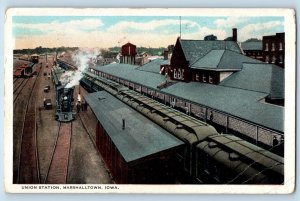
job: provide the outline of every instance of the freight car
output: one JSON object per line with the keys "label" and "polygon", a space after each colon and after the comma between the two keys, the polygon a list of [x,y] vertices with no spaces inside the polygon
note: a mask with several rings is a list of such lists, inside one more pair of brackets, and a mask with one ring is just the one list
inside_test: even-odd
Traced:
{"label": "freight car", "polygon": [[31,59],[30,57],[31,62],[37,64],[35,63],[39,63],[39,55],[35,54],[31,55]]}
{"label": "freight car", "polygon": [[18,78],[21,77],[30,77],[35,74],[36,74],[36,67],[35,63],[27,63],[29,64],[25,64],[18,66],[14,73],[14,77]]}
{"label": "freight car", "polygon": [[62,86],[58,86],[56,89],[56,115],[55,119],[58,121],[63,122],[68,122],[74,120],[75,118],[74,103],[74,99],[73,95],[74,91],[74,87],[68,88],[66,88]]}
{"label": "freight car", "polygon": [[[271,184],[281,184],[284,178],[283,169],[284,165],[282,157],[276,155],[264,149],[258,147],[231,135],[221,135],[211,126],[205,122],[199,120],[164,105],[152,99],[121,85],[96,75],[90,72],[84,72],[86,78],[91,81],[96,85],[107,91],[128,105],[132,107],[186,143],[182,151],[177,153],[177,163],[182,171],[178,172],[177,176],[180,182],[185,183],[212,183],[216,184],[233,183],[251,183],[258,184],[262,183]],[[222,177],[218,174],[222,172],[224,176]],[[228,143],[231,139],[232,143]]]}

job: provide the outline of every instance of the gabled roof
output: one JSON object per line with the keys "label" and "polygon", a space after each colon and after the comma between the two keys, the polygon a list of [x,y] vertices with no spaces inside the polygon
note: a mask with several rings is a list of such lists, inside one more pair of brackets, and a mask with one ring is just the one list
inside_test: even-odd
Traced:
{"label": "gabled roof", "polygon": [[209,52],[190,66],[194,68],[204,69],[202,68],[215,70],[228,69],[234,69],[238,70],[242,69],[243,65],[243,63],[262,63],[261,61],[254,59],[251,58],[231,50],[212,50]]}
{"label": "gabled roof", "polygon": [[280,99],[284,98],[284,70],[281,68],[275,65],[262,63],[254,64],[245,63],[242,70],[233,74],[219,84],[219,85],[247,90],[261,92],[269,94],[269,97],[273,99]]}
{"label": "gabled roof", "polygon": [[241,44],[241,48],[244,50],[262,50],[263,48],[263,46],[262,41],[249,41],[247,42],[242,42]]}
{"label": "gabled roof", "polygon": [[195,40],[187,40],[179,39],[180,43],[186,59],[191,64],[195,62],[197,60],[201,58],[205,55],[212,50],[230,50],[242,54],[241,50],[236,42],[232,41],[215,40],[215,41]]}
{"label": "gabled roof", "polygon": [[150,72],[157,73],[159,74],[160,72],[160,65],[164,65],[169,64],[169,61],[168,60],[160,59],[156,59],[152,60],[149,60],[151,61],[137,68],[138,70]]}
{"label": "gabled roof", "polygon": [[[148,156],[178,147],[184,144],[183,142],[138,112],[105,91],[92,93],[86,96],[86,100],[92,109],[98,120],[99,120],[114,144],[125,160],[127,162],[135,161]],[[125,129],[122,129],[122,119],[125,119]]]}

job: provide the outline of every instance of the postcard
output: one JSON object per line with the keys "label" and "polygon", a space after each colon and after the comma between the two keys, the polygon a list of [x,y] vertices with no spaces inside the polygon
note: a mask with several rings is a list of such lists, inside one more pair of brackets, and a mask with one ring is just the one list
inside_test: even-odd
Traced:
{"label": "postcard", "polygon": [[234,193],[253,194],[291,194],[295,187],[295,42],[295,14],[293,9],[179,8],[90,8],[82,9],[60,8],[11,8],[6,11],[5,32],[5,187],[8,193],[122,193],[207,194]]}

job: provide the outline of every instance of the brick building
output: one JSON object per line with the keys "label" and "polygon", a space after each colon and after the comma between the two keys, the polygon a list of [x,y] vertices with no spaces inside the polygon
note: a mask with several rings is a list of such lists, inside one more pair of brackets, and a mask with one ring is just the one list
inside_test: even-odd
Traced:
{"label": "brick building", "polygon": [[267,63],[274,64],[280,66],[284,68],[285,54],[285,33],[276,33],[276,35],[267,36],[263,36],[263,49],[264,53],[263,60],[264,61]]}

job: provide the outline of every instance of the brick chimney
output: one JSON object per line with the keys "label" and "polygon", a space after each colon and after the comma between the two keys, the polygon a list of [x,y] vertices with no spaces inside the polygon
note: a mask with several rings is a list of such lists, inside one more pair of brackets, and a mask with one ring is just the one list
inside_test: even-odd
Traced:
{"label": "brick chimney", "polygon": [[164,60],[168,60],[168,50],[164,50]]}
{"label": "brick chimney", "polygon": [[237,42],[237,28],[233,28],[232,31],[232,40],[236,42]]}

